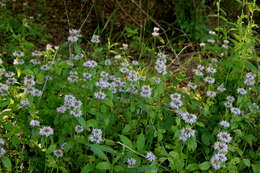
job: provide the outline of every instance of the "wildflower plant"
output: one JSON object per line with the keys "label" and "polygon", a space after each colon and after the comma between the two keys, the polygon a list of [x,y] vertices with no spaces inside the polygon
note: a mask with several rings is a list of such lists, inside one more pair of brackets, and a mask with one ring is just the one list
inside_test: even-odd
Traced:
{"label": "wildflower plant", "polygon": [[[130,57],[132,46],[125,43],[112,47],[108,44],[102,43],[101,35],[94,34],[88,41],[94,50],[87,51],[80,47],[81,35],[80,30],[70,29],[67,38],[68,53],[62,48],[43,50],[45,51],[34,50],[29,54],[18,49],[11,53],[13,66],[5,62],[0,65],[0,98],[1,102],[0,127],[0,157],[4,171],[25,172],[94,172],[209,172],[217,171],[224,172],[249,172],[258,168],[258,148],[257,144],[258,130],[255,126],[259,113],[259,72],[251,62],[240,65],[245,66],[242,70],[233,63],[234,58],[237,54],[236,43],[231,39],[218,37],[221,33],[217,30],[210,30],[206,39],[202,40],[198,51],[199,61],[186,75],[182,72],[173,72],[170,61],[172,56],[161,49],[151,48],[151,61],[147,62]],[[155,27],[151,34],[154,39],[160,35],[160,29]],[[234,75],[238,71],[239,77]]]}

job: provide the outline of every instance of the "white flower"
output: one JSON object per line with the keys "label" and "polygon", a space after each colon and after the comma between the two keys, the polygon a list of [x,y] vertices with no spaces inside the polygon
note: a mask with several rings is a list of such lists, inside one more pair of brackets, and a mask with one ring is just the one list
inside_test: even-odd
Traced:
{"label": "white flower", "polygon": [[141,94],[140,92],[141,96],[146,97],[150,97],[152,93],[151,90],[151,89],[149,85],[144,85],[143,87],[142,85]]}
{"label": "white flower", "polygon": [[211,30],[209,32],[210,35],[216,35],[216,32]]}
{"label": "white flower", "polygon": [[237,92],[242,95],[244,95],[248,92],[243,88],[237,88]]}
{"label": "white flower", "polygon": [[132,63],[132,65],[136,65],[134,66],[139,65],[139,62],[135,60],[133,60]]}
{"label": "white flower", "polygon": [[206,82],[210,84],[216,83],[215,82],[215,78],[209,77],[205,77],[204,80]]}
{"label": "white flower", "polygon": [[83,73],[83,78],[86,80],[90,79],[92,76],[90,73]]}
{"label": "white flower", "polygon": [[5,143],[4,139],[0,138],[0,146],[3,146]]}
{"label": "white flower", "polygon": [[222,142],[215,142],[214,145],[214,149],[218,151],[219,153],[228,152],[228,145],[226,143]]}
{"label": "white flower", "polygon": [[200,45],[200,47],[204,47],[206,44],[203,42],[201,42]]}
{"label": "white flower", "polygon": [[230,109],[230,110],[233,114],[238,115],[242,114],[241,113],[241,110],[239,108],[233,107],[231,108]]}
{"label": "white flower", "polygon": [[219,124],[223,127],[226,128],[230,127],[230,126],[229,122],[225,121],[221,121]]}
{"label": "white flower", "polygon": [[174,109],[178,109],[179,107],[183,106],[183,102],[180,100],[172,100],[170,103],[170,107]]}
{"label": "white flower", "polygon": [[218,139],[223,142],[228,143],[230,143],[232,139],[232,138],[229,133],[225,132],[221,132],[217,134]]}
{"label": "white flower", "polygon": [[53,151],[54,156],[59,157],[63,157],[63,151],[60,149],[56,150]]}
{"label": "white flower", "polygon": [[151,163],[152,162],[156,160],[156,159],[155,155],[151,152],[148,152],[145,157],[148,161],[149,162]]}
{"label": "white flower", "polygon": [[171,101],[172,100],[180,100],[181,99],[181,95],[177,93],[172,93],[174,94],[170,94]]}
{"label": "white flower", "polygon": [[14,51],[13,54],[13,56],[18,57],[24,57],[25,56],[24,52],[20,51]]}
{"label": "white flower", "polygon": [[105,99],[106,95],[106,94],[100,91],[99,92],[95,92],[94,94],[95,98],[102,100]]}
{"label": "white flower", "polygon": [[183,128],[181,131],[181,137],[180,135],[179,139],[184,142],[188,140],[190,138],[194,136],[195,136],[195,130],[194,130],[190,128]]}
{"label": "white flower", "polygon": [[213,74],[217,72],[215,68],[211,67],[208,67],[206,70],[207,72]]}
{"label": "white flower", "polygon": [[256,74],[255,74],[251,72],[250,72],[246,74],[246,78],[250,80],[254,80],[256,78]]}
{"label": "white flower", "polygon": [[228,49],[228,45],[224,44],[222,44],[222,48],[227,49]]}
{"label": "white flower", "polygon": [[32,56],[39,56],[39,57],[43,55],[40,51],[34,51],[33,53],[32,51]]}
{"label": "white flower", "polygon": [[58,113],[59,112],[60,113],[64,113],[67,109],[65,106],[61,106],[56,109]]}
{"label": "white flower", "polygon": [[105,63],[106,66],[108,66],[112,65],[112,63],[110,59],[106,59],[104,63]]}
{"label": "white flower", "polygon": [[154,27],[153,30],[155,32],[157,32],[161,29],[158,27]]}
{"label": "white flower", "polygon": [[101,36],[97,35],[94,34],[91,39],[91,42],[94,43],[100,43],[100,37]]}
{"label": "white flower", "polygon": [[136,160],[132,158],[128,158],[127,160],[128,168],[134,168],[136,164]]}
{"label": "white flower", "polygon": [[216,97],[217,93],[213,91],[207,91],[207,96],[209,97],[213,97],[211,98]]}
{"label": "white flower", "polygon": [[41,126],[40,125],[40,121],[36,120],[31,120],[30,122],[30,126],[35,127]]}
{"label": "white flower", "polygon": [[213,43],[211,44],[215,43],[215,40],[213,39],[208,39],[207,42],[209,43]]}
{"label": "white flower", "polygon": [[228,96],[227,95],[226,100],[232,103],[236,100],[235,99],[233,96]]}
{"label": "white flower", "polygon": [[102,137],[102,130],[100,129],[95,129],[95,127],[92,131],[91,135],[88,137],[89,141],[97,144],[101,143],[104,139]]}
{"label": "white flower", "polygon": [[75,131],[78,133],[82,133],[84,130],[84,128],[82,126],[78,125],[75,127]]}
{"label": "white flower", "polygon": [[197,87],[197,85],[190,82],[189,82],[187,86],[192,89],[195,90]]}
{"label": "white flower", "polygon": [[48,65],[44,65],[40,67],[41,70],[46,71],[50,70],[51,69]]}
{"label": "white flower", "polygon": [[231,42],[228,40],[223,40],[224,45],[225,44],[229,44]]}
{"label": "white flower", "polygon": [[187,114],[184,116],[182,116],[182,118],[186,123],[190,124],[194,124],[197,120],[197,116],[193,114]]}
{"label": "white flower", "polygon": [[6,152],[6,150],[0,147],[0,157],[2,157]]}
{"label": "white flower", "polygon": [[217,170],[221,168],[221,163],[222,163],[227,161],[227,157],[223,154],[222,153],[218,153],[214,155],[211,159],[212,160],[210,160],[212,165],[215,170]]}
{"label": "white flower", "polygon": [[155,37],[159,36],[159,33],[158,32],[154,32],[153,31],[152,36]]}
{"label": "white flower", "polygon": [[128,73],[129,71],[129,69],[125,67],[123,67],[119,69],[121,73]]}
{"label": "white flower", "polygon": [[89,60],[85,62],[84,61],[83,66],[89,68],[93,68],[97,66],[97,62],[93,60]]}
{"label": "white flower", "polygon": [[43,136],[47,136],[46,137],[50,136],[54,134],[54,130],[49,126],[44,126],[46,127],[41,128],[39,134]]}

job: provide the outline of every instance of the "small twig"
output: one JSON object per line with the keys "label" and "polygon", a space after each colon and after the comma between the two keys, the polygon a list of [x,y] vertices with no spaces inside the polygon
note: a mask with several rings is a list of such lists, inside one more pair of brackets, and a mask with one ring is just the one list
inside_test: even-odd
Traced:
{"label": "small twig", "polygon": [[94,6],[94,5],[93,3],[85,19],[81,25],[79,29],[80,31],[86,22],[91,13],[92,10]]}
{"label": "small twig", "polygon": [[[140,10],[143,14],[144,14],[157,26],[162,30],[164,34],[166,39],[167,39],[168,43],[170,43],[170,41],[168,37],[165,29],[154,19],[145,11],[142,9],[142,7],[133,0],[130,1],[135,4]],[[172,51],[174,50],[171,45],[170,47]]]}
{"label": "small twig", "polygon": [[134,150],[128,146],[118,141],[117,143],[123,146],[124,147],[125,147],[134,153],[140,156],[145,158],[145,155],[142,154]]}
{"label": "small twig", "polygon": [[[128,149],[134,153],[144,158],[145,158],[145,155],[142,154],[136,151],[130,147],[118,141],[119,142],[115,142],[117,143]],[[169,172],[171,171],[167,168],[158,163],[158,166],[164,169]]]}

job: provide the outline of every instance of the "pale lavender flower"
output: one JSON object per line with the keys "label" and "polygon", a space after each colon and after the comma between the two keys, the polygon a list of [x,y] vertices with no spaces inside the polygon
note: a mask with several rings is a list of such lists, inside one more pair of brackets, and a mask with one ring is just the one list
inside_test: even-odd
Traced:
{"label": "pale lavender flower", "polygon": [[218,139],[223,142],[228,143],[230,143],[232,139],[232,138],[229,133],[225,132],[221,132],[217,134]]}
{"label": "pale lavender flower", "polygon": [[46,137],[50,136],[54,134],[54,130],[49,126],[44,126],[46,127],[41,128],[39,134],[43,136],[47,136]]}
{"label": "pale lavender flower", "polygon": [[219,124],[223,127],[226,128],[230,127],[230,123],[226,121],[222,120]]}
{"label": "pale lavender flower", "polygon": [[152,162],[156,160],[156,159],[155,155],[151,152],[148,152],[145,157],[147,160],[147,161],[151,163]]}
{"label": "pale lavender flower", "polygon": [[36,127],[40,126],[40,121],[36,120],[31,120],[30,123],[31,128],[32,127]]}
{"label": "pale lavender flower", "polygon": [[134,168],[136,164],[136,160],[132,158],[128,158],[127,160],[128,168]]}
{"label": "pale lavender flower", "polygon": [[226,143],[222,142],[215,142],[214,145],[214,149],[218,151],[219,153],[223,153],[228,152],[228,145]]}
{"label": "pale lavender flower", "polygon": [[54,156],[59,157],[63,157],[63,151],[60,149],[56,150],[53,151]]}

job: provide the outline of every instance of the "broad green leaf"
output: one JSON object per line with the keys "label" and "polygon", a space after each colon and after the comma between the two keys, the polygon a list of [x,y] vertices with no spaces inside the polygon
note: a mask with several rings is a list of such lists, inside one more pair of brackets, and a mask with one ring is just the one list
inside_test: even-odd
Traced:
{"label": "broad green leaf", "polygon": [[194,164],[189,164],[186,168],[187,170],[192,171],[197,170],[199,168],[198,164],[192,163]]}
{"label": "broad green leaf", "polygon": [[145,142],[145,137],[143,133],[139,134],[141,135],[138,135],[136,144],[138,152],[139,151],[143,151],[144,150]]}
{"label": "broad green leaf", "polygon": [[133,149],[134,148],[132,143],[126,136],[120,135],[120,139],[122,143],[123,143],[129,147]]}
{"label": "broad green leaf", "polygon": [[243,159],[243,163],[248,167],[250,167],[250,160],[248,159]]}
{"label": "broad green leaf", "polygon": [[209,169],[211,165],[210,162],[206,161],[202,163],[199,165],[200,170],[208,170]]}
{"label": "broad green leaf", "polygon": [[80,173],[89,173],[93,172],[94,166],[89,164],[87,165],[82,168],[82,169]]}
{"label": "broad green leaf", "polygon": [[12,169],[12,164],[10,159],[6,156],[4,156],[3,158],[2,156],[2,160],[1,158],[3,166],[5,167],[7,171],[11,171]]}
{"label": "broad green leaf", "polygon": [[97,164],[96,167],[97,169],[108,170],[111,168],[111,164],[108,162],[101,162]]}
{"label": "broad green leaf", "polygon": [[98,145],[92,144],[91,145],[87,145],[89,146],[91,151],[93,151],[95,155],[96,155],[100,158],[104,160],[108,160],[107,156],[106,155]]}

